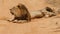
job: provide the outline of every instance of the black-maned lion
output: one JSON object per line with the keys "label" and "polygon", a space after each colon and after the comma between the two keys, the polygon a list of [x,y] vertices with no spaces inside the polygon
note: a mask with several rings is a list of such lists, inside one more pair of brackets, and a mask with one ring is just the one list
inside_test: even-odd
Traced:
{"label": "black-maned lion", "polygon": [[[50,7],[46,7],[40,10],[32,11],[29,12],[25,5],[21,4],[18,4],[18,5],[10,9],[10,12],[13,16],[14,14],[14,19],[10,21],[14,21],[14,23],[16,19],[17,21],[16,22],[25,22],[25,20],[29,22],[30,21],[32,20],[30,19],[39,18],[46,17],[50,17],[55,16],[55,14],[51,8]],[[21,21],[19,21],[19,20],[20,20]]]}

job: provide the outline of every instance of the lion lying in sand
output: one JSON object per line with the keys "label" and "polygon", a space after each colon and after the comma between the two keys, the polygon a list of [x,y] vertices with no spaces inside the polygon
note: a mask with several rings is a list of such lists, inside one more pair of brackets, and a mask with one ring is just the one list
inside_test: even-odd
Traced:
{"label": "lion lying in sand", "polygon": [[16,22],[14,21],[19,22],[23,22],[27,21],[28,22],[32,20],[30,19],[37,18],[48,17],[55,16],[55,14],[54,14],[52,9],[49,7],[47,7],[41,10],[31,11],[29,12],[27,8],[25,8],[27,7],[22,4],[18,4],[18,5],[10,9],[10,12],[13,16],[14,14],[14,19],[10,21]]}

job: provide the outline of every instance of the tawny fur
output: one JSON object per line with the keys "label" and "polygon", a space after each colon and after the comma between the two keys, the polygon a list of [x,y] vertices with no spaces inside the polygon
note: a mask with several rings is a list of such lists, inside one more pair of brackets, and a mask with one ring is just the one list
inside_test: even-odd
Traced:
{"label": "tawny fur", "polygon": [[22,4],[18,4],[18,5],[10,9],[11,14],[15,16],[13,20],[11,21],[18,20],[24,20],[31,21],[31,18],[29,13],[25,5]]}
{"label": "tawny fur", "polygon": [[46,17],[50,17],[55,16],[55,13],[52,11],[54,10],[49,7],[46,7],[40,10],[31,11],[29,12],[31,16],[31,18],[39,18]]}
{"label": "tawny fur", "polygon": [[37,18],[41,18],[45,16],[45,15],[42,11],[38,10],[34,10],[36,11],[31,11],[29,12],[31,16],[31,19]]}

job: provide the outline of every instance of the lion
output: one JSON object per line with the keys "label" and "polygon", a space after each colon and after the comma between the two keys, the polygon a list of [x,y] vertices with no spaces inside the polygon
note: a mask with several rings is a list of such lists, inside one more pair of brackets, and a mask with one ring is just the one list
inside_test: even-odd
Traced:
{"label": "lion", "polygon": [[[41,9],[41,10],[35,10],[35,11],[31,11],[29,12],[25,5],[22,4],[19,4],[18,5],[10,9],[10,12],[11,14],[14,15],[14,19],[10,21],[14,21],[15,22],[15,21],[17,22],[17,21],[20,22],[21,21],[21,22],[25,22],[25,19],[28,22],[31,21],[31,19],[34,19],[34,18],[42,18],[42,17],[52,17],[52,16],[55,16],[55,14],[53,11],[50,7],[46,7],[44,9]],[[16,20],[18,20],[16,21]]]}

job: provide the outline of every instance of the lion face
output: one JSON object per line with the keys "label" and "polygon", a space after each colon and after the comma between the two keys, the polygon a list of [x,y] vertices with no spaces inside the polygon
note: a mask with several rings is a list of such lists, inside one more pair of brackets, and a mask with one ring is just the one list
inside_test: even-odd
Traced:
{"label": "lion face", "polygon": [[10,9],[11,14],[17,17],[20,17],[21,15],[21,10],[17,7],[12,7],[14,8]]}

